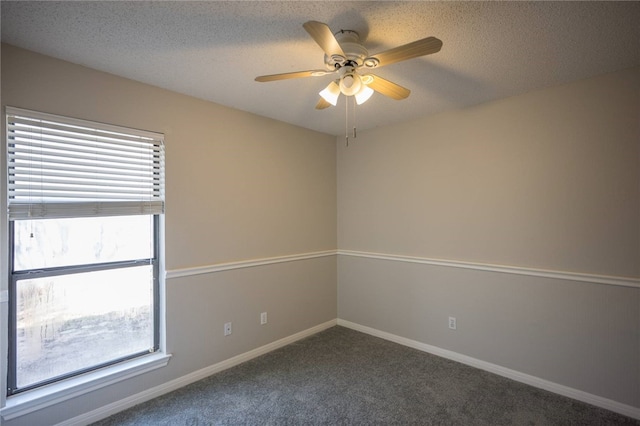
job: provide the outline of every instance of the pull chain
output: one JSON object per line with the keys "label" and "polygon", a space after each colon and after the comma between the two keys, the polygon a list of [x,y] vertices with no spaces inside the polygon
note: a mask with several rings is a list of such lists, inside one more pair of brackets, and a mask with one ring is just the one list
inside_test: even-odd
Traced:
{"label": "pull chain", "polygon": [[346,146],[349,147],[349,116],[348,112],[349,108],[349,99],[352,98],[353,112],[353,121],[354,119],[353,128],[353,139],[357,138],[356,119],[356,106],[355,97],[351,96],[350,97],[346,97],[345,102],[345,136]]}
{"label": "pull chain", "polygon": [[345,133],[346,147],[350,146],[349,145],[348,123],[348,102],[349,98],[347,97],[346,96],[345,103]]}
{"label": "pull chain", "polygon": [[352,105],[353,105],[353,128],[353,137],[354,139],[357,138],[356,129],[357,120],[356,117],[356,107],[355,96],[352,96],[353,101]]}

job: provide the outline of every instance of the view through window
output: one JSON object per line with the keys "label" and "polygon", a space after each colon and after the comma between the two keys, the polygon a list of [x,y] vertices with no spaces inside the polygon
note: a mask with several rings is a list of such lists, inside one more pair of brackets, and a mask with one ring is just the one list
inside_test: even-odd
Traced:
{"label": "view through window", "polygon": [[[16,301],[16,385],[18,389],[130,355],[154,349],[153,308],[154,281],[153,266],[153,218],[148,216],[118,217],[14,221],[14,257]],[[76,266],[60,276],[58,267]],[[117,262],[134,261],[112,269]],[[93,265],[90,267],[77,267],[77,265]]]}

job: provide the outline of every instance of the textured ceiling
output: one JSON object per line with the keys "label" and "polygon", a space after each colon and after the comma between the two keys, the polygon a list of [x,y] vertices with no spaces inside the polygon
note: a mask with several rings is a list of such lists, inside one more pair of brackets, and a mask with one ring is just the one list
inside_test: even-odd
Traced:
{"label": "textured ceiling", "polygon": [[259,75],[322,68],[324,54],[302,27],[307,20],[326,22],[332,30],[349,29],[359,32],[370,54],[433,35],[444,42],[441,52],[380,68],[376,74],[412,90],[409,99],[395,101],[378,94],[357,108],[356,124],[359,130],[405,121],[447,110],[456,109],[600,74],[640,65],[640,2],[236,2],[145,1],[45,2],[4,0],[1,5],[3,42],[83,65],[232,107],[334,135],[345,134],[345,102],[343,96],[337,106],[319,111],[314,109],[320,91],[333,79],[328,76],[263,83],[253,81]]}

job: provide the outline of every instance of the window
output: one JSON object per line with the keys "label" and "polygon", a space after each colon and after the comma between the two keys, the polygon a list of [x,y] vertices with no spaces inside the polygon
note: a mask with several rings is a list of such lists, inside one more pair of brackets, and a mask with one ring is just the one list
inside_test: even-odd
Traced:
{"label": "window", "polygon": [[14,394],[153,352],[159,349],[159,331],[160,219],[164,209],[164,145],[160,134],[6,107],[9,240],[9,349],[8,394]]}

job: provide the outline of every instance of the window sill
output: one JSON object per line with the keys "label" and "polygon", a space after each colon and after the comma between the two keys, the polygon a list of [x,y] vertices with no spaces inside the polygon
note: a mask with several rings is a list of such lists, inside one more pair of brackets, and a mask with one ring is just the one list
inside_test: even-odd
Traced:
{"label": "window sill", "polygon": [[161,353],[152,354],[131,360],[112,366],[53,384],[12,396],[7,398],[5,407],[0,410],[0,414],[5,421],[10,420],[84,394],[116,383],[151,371],[166,366],[171,358],[170,354]]}

